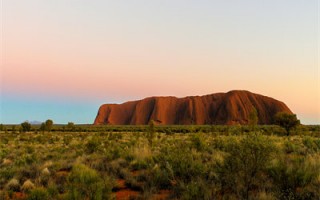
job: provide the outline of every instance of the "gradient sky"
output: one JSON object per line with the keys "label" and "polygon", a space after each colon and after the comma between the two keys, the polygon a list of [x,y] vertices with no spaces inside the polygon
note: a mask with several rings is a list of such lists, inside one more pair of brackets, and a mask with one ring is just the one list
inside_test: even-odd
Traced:
{"label": "gradient sky", "polygon": [[150,96],[166,96],[171,95],[180,97],[194,95],[201,95],[238,89],[247,90],[272,97],[285,102],[304,124],[320,124],[320,81],[319,58],[319,0],[313,0],[227,0],[94,0],[1,0],[1,6],[0,123],[20,123],[26,120],[34,120],[43,121],[49,118],[58,124],[72,121],[76,123],[92,123],[101,104],[106,103],[121,103],[128,100],[134,100]]}

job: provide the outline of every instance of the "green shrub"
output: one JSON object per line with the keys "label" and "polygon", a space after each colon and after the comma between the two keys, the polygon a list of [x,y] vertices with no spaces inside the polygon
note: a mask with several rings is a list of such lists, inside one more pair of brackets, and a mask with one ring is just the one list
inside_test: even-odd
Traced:
{"label": "green shrub", "polygon": [[74,131],[75,129],[75,124],[72,122],[68,122],[67,127],[69,131]]}
{"label": "green shrub", "polygon": [[152,186],[153,186],[159,189],[166,189],[170,188],[171,185],[171,181],[173,181],[173,173],[172,169],[168,169],[167,167],[161,167],[163,168],[157,167],[156,167],[152,170],[151,175],[151,181],[150,179]]}
{"label": "green shrub", "polygon": [[320,140],[314,139],[313,138],[309,136],[305,136],[303,139],[303,143],[306,148],[307,146],[307,148],[311,153],[313,152],[317,152],[320,148],[320,146],[318,146],[317,142],[319,142]]}
{"label": "green shrub", "polygon": [[170,166],[173,172],[172,172],[174,177],[181,180],[185,182],[189,182],[193,179],[197,177],[203,177],[206,172],[205,164],[204,164],[199,155],[193,154],[191,150],[184,144],[180,144],[171,148],[166,148],[162,149],[162,152],[160,156],[156,158],[159,161],[160,167],[164,168]]}
{"label": "green shrub", "polygon": [[290,153],[297,152],[298,146],[292,142],[288,141],[285,141],[284,144],[284,149],[285,153],[289,154]]}
{"label": "green shrub", "polygon": [[86,199],[95,200],[108,199],[110,198],[111,188],[109,180],[106,180],[102,179],[100,175],[94,170],[82,164],[77,164],[75,165],[74,165],[68,179],[69,186],[68,199],[72,199],[76,200],[81,199]]}
{"label": "green shrub", "polygon": [[49,170],[47,169],[49,168],[44,168],[41,172],[40,174],[39,181],[45,188],[48,184],[50,178],[50,174],[51,174]]}
{"label": "green shrub", "polygon": [[175,193],[178,198],[184,200],[192,200],[196,199],[209,200],[213,199],[213,197],[210,189],[210,185],[206,183],[203,179],[195,179],[188,183],[180,182],[178,182],[178,183],[174,190]]}
{"label": "green shrub", "polygon": [[250,195],[250,192],[257,188],[261,187],[260,184],[264,182],[264,174],[268,165],[271,161],[271,157],[274,152],[275,147],[270,140],[265,137],[261,135],[255,134],[250,134],[238,142],[233,144],[228,150],[229,156],[226,157],[224,163],[219,170],[220,170],[220,179],[222,182],[222,187],[223,191],[229,191],[235,194],[240,198],[248,199]]}
{"label": "green shrub", "polygon": [[269,174],[272,178],[274,183],[274,189],[277,193],[277,197],[281,199],[320,199],[320,192],[316,189],[312,190],[311,188],[314,187],[319,189],[320,183],[318,179],[320,176],[320,170],[319,155],[316,159],[309,157],[302,157],[284,158],[280,159],[269,168]]}
{"label": "green shrub", "polygon": [[279,112],[274,116],[274,120],[275,124],[276,124],[284,128],[286,131],[287,136],[289,136],[292,129],[296,127],[300,124],[300,120],[298,120],[296,115],[284,112]]}
{"label": "green shrub", "polygon": [[85,145],[86,151],[88,153],[93,153],[97,151],[98,151],[98,150],[100,146],[100,142],[97,137],[95,137],[91,138]]}
{"label": "green shrub", "polygon": [[53,124],[53,120],[49,119],[45,121],[45,130],[46,130],[50,132],[52,130]]}
{"label": "green shrub", "polygon": [[49,199],[49,195],[46,189],[44,188],[36,188],[32,190],[31,190],[29,194],[28,195],[27,200],[47,200]]}
{"label": "green shrub", "polygon": [[204,150],[206,146],[203,138],[202,135],[201,136],[198,132],[197,134],[193,134],[191,137],[191,142],[192,140],[193,147],[199,151],[200,151]]}
{"label": "green shrub", "polygon": [[15,168],[14,168],[10,166],[1,166],[0,169],[0,183],[2,187],[4,183],[5,185],[7,181],[11,179],[15,176],[16,172]]}
{"label": "green shrub", "polygon": [[138,170],[147,169],[148,165],[148,164],[147,160],[135,160],[131,162],[131,166],[132,170]]}
{"label": "green shrub", "polygon": [[59,193],[58,187],[53,183],[52,183],[48,185],[47,188],[48,195],[52,198],[50,199],[55,199]]}
{"label": "green shrub", "polygon": [[69,145],[72,140],[72,136],[66,135],[63,137],[63,141],[65,145]]}
{"label": "green shrub", "polygon": [[22,130],[23,132],[27,132],[31,130],[31,124],[27,121],[22,123],[21,124]]}

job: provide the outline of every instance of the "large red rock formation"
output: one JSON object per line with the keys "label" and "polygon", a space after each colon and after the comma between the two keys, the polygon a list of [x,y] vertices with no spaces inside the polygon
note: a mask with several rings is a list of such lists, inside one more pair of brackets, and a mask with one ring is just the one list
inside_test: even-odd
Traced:
{"label": "large red rock formation", "polygon": [[278,112],[285,112],[292,113],[291,111],[284,103],[269,97],[256,94],[246,91],[238,91],[238,90],[225,93],[219,93],[202,96],[192,96],[183,98],[169,97],[151,97],[136,101],[132,101],[121,104],[105,104],[100,107],[96,118],[93,124],[127,125],[137,125],[148,124],[149,120],[153,120],[159,124],[167,125],[176,124],[184,125],[193,124],[248,124],[249,114],[252,111],[253,107],[257,110],[259,120],[259,124],[270,124],[274,115]]}

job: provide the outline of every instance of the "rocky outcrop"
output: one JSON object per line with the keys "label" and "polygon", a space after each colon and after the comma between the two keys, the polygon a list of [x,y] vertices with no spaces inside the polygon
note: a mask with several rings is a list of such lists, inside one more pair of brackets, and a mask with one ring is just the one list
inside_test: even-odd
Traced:
{"label": "rocky outcrop", "polygon": [[248,91],[241,91],[237,90],[224,93],[219,93],[202,96],[193,96],[181,98],[171,97],[151,97],[136,101],[132,101],[121,104],[105,104],[100,107],[97,115],[94,124],[127,125],[139,125],[148,124],[149,120],[154,120],[156,123],[166,125],[178,124],[182,125],[195,124],[226,124],[230,125],[235,124],[248,124],[249,114],[254,107],[257,111],[259,120],[259,124],[271,124],[274,115],[278,112],[285,112],[292,113],[290,109],[282,102],[266,96],[252,93]]}

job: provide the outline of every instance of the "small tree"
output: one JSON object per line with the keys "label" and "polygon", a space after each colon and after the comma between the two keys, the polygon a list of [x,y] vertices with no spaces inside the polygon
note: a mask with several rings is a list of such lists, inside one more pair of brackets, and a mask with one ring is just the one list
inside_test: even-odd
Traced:
{"label": "small tree", "polygon": [[46,130],[50,132],[52,128],[53,124],[53,121],[51,119],[47,119],[49,120],[46,120],[45,125]]}
{"label": "small tree", "polygon": [[300,120],[298,120],[296,115],[284,112],[280,112],[275,115],[274,120],[275,124],[276,124],[282,127],[286,130],[287,136],[291,135],[290,134],[291,129],[292,129],[299,125],[300,124]]}
{"label": "small tree", "polygon": [[251,112],[249,114],[249,124],[252,130],[255,130],[255,127],[258,123],[258,115],[257,111],[255,107],[252,107]]}
{"label": "small tree", "polygon": [[28,121],[24,121],[26,122],[21,123],[22,130],[23,132],[27,132],[31,130],[31,125]]}
{"label": "small tree", "polygon": [[75,128],[75,124],[72,122],[68,122],[67,126],[68,130],[72,130],[72,132]]}
{"label": "small tree", "polygon": [[46,130],[46,126],[45,123],[41,123],[39,130],[42,132],[44,132]]}
{"label": "small tree", "polygon": [[153,120],[150,120],[148,126],[149,124],[148,131],[148,136],[147,134],[148,141],[150,146],[152,146],[153,140],[155,136],[155,124]]}

